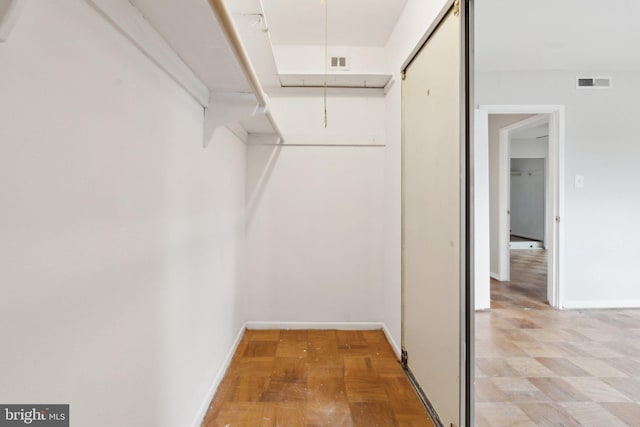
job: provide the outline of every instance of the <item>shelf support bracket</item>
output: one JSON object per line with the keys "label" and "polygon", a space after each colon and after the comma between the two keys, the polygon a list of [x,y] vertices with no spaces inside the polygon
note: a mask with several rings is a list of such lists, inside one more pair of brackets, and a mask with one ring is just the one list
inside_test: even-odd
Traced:
{"label": "shelf support bracket", "polygon": [[219,127],[253,117],[265,114],[267,109],[259,104],[253,94],[249,93],[212,93],[210,97],[208,106],[204,108],[204,113],[203,146],[206,148],[210,142],[216,129]]}

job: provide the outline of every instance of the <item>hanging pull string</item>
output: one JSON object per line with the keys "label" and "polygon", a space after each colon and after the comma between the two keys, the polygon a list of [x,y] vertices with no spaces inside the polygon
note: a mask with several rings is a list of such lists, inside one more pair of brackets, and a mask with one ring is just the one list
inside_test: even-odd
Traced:
{"label": "hanging pull string", "polygon": [[325,35],[324,63],[325,67],[324,74],[324,127],[327,128],[328,126],[327,103],[327,85],[328,63],[328,0],[323,0],[325,5]]}

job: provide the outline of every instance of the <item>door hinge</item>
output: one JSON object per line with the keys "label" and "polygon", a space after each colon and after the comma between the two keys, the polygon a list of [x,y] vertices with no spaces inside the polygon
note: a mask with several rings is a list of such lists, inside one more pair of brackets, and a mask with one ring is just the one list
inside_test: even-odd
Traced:
{"label": "door hinge", "polygon": [[460,12],[460,0],[456,0],[454,3],[453,10],[454,16],[459,16]]}
{"label": "door hinge", "polygon": [[405,368],[409,367],[408,366],[408,355],[407,350],[403,347],[401,351],[401,365]]}

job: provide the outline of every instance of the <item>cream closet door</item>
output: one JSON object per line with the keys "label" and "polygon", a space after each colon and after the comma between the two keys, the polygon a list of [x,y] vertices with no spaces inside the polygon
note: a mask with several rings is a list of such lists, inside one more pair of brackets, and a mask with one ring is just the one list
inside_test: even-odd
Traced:
{"label": "cream closet door", "polygon": [[403,346],[407,356],[407,367],[444,425],[460,425],[462,382],[461,354],[463,334],[461,330],[461,290],[464,280],[461,260],[464,264],[463,201],[465,183],[462,171],[464,147],[461,135],[462,119],[461,66],[462,50],[461,17],[451,9],[445,14],[440,23],[407,67],[403,87],[403,316]]}

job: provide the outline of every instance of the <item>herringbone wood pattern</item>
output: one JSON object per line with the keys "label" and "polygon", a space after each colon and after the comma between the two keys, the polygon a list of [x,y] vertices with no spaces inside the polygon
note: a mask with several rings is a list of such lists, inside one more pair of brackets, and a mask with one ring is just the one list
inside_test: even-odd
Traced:
{"label": "herringbone wood pattern", "polygon": [[432,427],[432,423],[405,375],[382,331],[334,331],[301,330],[297,331],[275,330],[263,331],[247,330],[205,418],[204,427],[284,426],[325,427],[352,426],[370,427],[377,426],[399,426]]}

